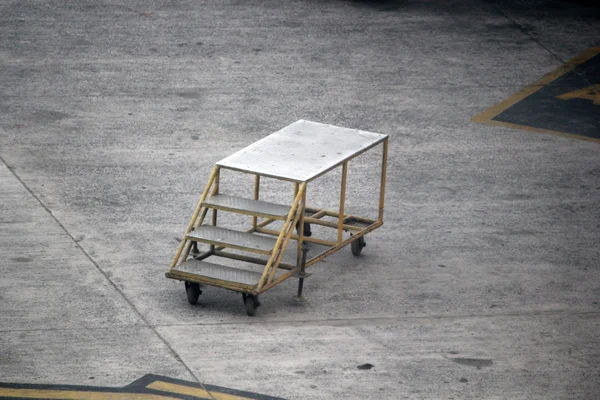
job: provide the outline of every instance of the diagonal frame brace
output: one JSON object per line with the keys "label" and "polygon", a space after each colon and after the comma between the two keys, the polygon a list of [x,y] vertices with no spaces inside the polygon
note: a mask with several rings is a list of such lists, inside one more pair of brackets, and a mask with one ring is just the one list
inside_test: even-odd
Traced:
{"label": "diagonal frame brace", "polygon": [[[187,235],[196,227],[202,223],[206,215],[208,208],[204,207],[203,209],[202,205],[211,189],[216,181],[219,174],[220,166],[215,166],[212,171],[206,186],[197,205],[192,217],[187,227],[182,240],[179,246],[176,254],[169,268],[169,272],[177,265],[185,248],[184,261],[187,257],[190,249],[190,241],[186,239]],[[202,214],[198,220],[201,209],[202,210]],[[217,187],[215,184],[215,190]]]}
{"label": "diagonal frame brace", "polygon": [[[278,263],[281,259],[278,254],[284,251],[289,241],[289,237],[284,242],[285,235],[294,229],[293,221],[298,219],[294,217],[297,216],[298,207],[305,191],[306,187],[306,183],[304,181],[300,186],[293,203],[287,218],[281,230],[271,255],[266,265],[263,273],[256,290],[260,291],[263,286],[267,283],[267,280],[270,276],[272,266],[274,271],[277,269]],[[304,203],[299,211],[303,212]],[[282,244],[284,245],[282,249]]]}

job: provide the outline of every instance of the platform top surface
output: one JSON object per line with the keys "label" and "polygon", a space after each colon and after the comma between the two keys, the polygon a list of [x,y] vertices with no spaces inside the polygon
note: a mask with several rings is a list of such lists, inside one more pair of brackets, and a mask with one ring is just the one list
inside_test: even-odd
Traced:
{"label": "platform top surface", "polygon": [[303,120],[299,120],[280,130],[219,161],[217,165],[227,168],[283,179],[301,182],[308,181],[342,163],[346,160],[383,141],[388,136],[376,133],[340,127]]}

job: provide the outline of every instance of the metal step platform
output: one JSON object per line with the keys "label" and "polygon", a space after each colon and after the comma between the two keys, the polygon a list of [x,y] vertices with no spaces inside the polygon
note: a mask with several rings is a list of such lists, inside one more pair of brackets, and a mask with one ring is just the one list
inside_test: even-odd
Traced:
{"label": "metal step platform", "polygon": [[226,266],[192,259],[189,259],[171,270],[168,274],[174,278],[179,278],[187,280],[196,276],[199,278],[206,278],[219,280],[253,286],[258,283],[262,275],[261,273]]}
{"label": "metal step platform", "polygon": [[262,254],[270,255],[277,241],[275,238],[262,236],[252,233],[243,232],[209,225],[202,225],[185,236],[188,240],[201,242],[224,247],[246,250]]}
{"label": "metal step platform", "polygon": [[291,207],[274,203],[222,194],[216,194],[207,198],[203,203],[206,207],[221,210],[245,214],[273,219],[285,220],[289,212]]}

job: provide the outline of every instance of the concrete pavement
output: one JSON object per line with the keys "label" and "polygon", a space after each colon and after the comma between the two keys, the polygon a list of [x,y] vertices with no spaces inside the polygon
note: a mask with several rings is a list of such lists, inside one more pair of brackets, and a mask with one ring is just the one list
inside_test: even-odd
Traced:
{"label": "concrete pavement", "polygon": [[0,283],[0,322],[2,329],[0,368],[2,381],[38,383],[63,381],[93,383],[97,381],[133,380],[145,373],[148,363],[165,375],[188,379],[192,376],[179,362],[169,347],[143,320],[135,309],[62,226],[3,163],[0,168],[1,195],[0,220],[2,226],[1,236],[2,276]]}
{"label": "concrete pavement", "polygon": [[[599,10],[562,1],[330,1],[158,2],[2,2],[0,6],[0,381],[121,387],[148,373],[291,399],[593,398],[600,388],[599,323],[600,144],[469,122],[471,118],[600,42]],[[390,134],[385,226],[369,235],[363,257],[353,258],[348,248],[315,267],[304,288],[308,304],[294,303],[295,282],[288,281],[264,295],[257,317],[247,318],[238,294],[206,288],[198,306],[187,305],[182,284],[163,277],[213,163],[299,118]],[[350,164],[349,209],[367,212],[377,153]],[[336,201],[322,196],[338,185],[339,174],[315,181],[308,198],[326,204]],[[223,183],[234,189],[251,184],[232,175]],[[284,202],[288,195],[274,186],[267,199]]]}

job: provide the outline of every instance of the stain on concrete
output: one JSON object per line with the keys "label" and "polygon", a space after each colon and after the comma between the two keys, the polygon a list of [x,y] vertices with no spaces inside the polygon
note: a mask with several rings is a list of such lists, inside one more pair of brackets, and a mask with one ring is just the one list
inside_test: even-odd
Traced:
{"label": "stain on concrete", "polygon": [[38,110],[40,111],[33,112],[31,116],[31,120],[38,123],[50,123],[59,121],[70,117],[70,115],[65,113],[60,112],[51,110]]}
{"label": "stain on concrete", "polygon": [[183,98],[194,99],[201,98],[202,96],[202,94],[198,91],[188,91],[184,92],[181,92],[177,93],[178,96]]}
{"label": "stain on concrete", "polygon": [[476,367],[478,369],[491,366],[494,362],[490,359],[467,358],[449,358],[455,363],[472,367]]}
{"label": "stain on concrete", "polygon": [[369,363],[365,363],[365,364],[358,365],[357,368],[360,370],[369,370],[375,367],[374,366],[374,365]]}
{"label": "stain on concrete", "polygon": [[10,259],[12,260],[10,261],[19,262],[29,262],[33,261],[33,259],[28,257],[15,257]]}

